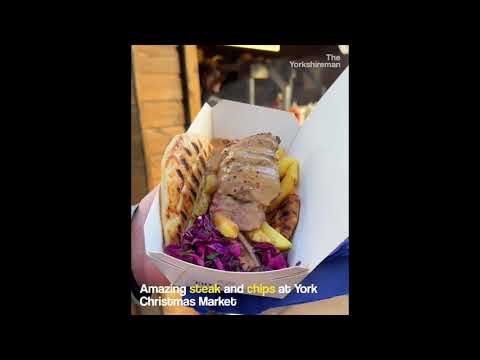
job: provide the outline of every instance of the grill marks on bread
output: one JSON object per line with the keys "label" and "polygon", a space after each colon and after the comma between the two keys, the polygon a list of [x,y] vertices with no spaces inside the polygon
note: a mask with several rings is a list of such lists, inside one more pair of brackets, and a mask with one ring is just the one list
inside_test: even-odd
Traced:
{"label": "grill marks on bread", "polygon": [[180,237],[190,219],[192,212],[206,168],[204,164],[208,158],[210,146],[209,140],[185,133],[174,137],[168,145],[163,157],[161,166],[162,170],[161,203],[161,214],[165,245],[180,243]]}

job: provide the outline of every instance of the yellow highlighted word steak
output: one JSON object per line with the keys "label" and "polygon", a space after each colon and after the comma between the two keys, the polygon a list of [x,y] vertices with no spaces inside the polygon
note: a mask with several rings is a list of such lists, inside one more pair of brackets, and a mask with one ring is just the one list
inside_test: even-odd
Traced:
{"label": "yellow highlighted word steak", "polygon": [[193,285],[195,286],[190,286],[190,293],[194,294],[197,293],[201,294],[212,293],[221,293],[221,287],[218,285],[203,286],[197,285]]}

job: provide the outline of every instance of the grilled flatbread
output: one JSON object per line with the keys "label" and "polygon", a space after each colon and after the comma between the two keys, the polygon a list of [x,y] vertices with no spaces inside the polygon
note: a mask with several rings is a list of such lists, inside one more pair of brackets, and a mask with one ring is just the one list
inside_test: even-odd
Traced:
{"label": "grilled flatbread", "polygon": [[171,140],[164,153],[161,164],[162,177],[161,184],[160,204],[161,210],[161,219],[163,231],[164,245],[179,244],[180,240],[181,234],[185,229],[191,217],[193,208],[198,195],[203,179],[206,170],[207,162],[211,152],[211,144],[207,139],[185,133],[176,136]]}
{"label": "grilled flatbread", "polygon": [[272,214],[268,214],[268,222],[273,228],[279,232],[285,237],[290,240],[297,225],[299,217],[300,200],[297,194],[293,193],[293,194],[288,195],[285,199],[280,205]]}

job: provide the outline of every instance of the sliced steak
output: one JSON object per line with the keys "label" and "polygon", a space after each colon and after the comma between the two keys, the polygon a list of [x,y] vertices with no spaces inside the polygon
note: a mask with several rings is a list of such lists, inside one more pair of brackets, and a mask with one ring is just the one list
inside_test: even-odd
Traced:
{"label": "sliced steak", "polygon": [[280,193],[280,182],[278,168],[278,164],[276,160],[275,153],[278,148],[279,142],[279,137],[274,137],[269,133],[264,134],[259,134],[241,139],[226,147],[223,152],[224,157],[220,165],[218,174],[219,182],[219,192],[225,195],[229,195],[243,202],[257,202],[264,206],[268,206],[273,199]]}
{"label": "sliced steak", "polygon": [[236,199],[231,196],[222,194],[218,190],[214,195],[210,207],[210,213],[212,217],[215,213],[220,212],[236,223],[241,231],[250,231],[259,228],[265,220],[265,208],[260,204],[256,202],[242,202]]}

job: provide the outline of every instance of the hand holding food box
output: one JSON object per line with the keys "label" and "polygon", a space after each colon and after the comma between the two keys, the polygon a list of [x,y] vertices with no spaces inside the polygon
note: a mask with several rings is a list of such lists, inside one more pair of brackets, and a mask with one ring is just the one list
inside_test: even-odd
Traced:
{"label": "hand holding food box", "polygon": [[[277,285],[298,283],[348,236],[348,68],[323,97],[303,126],[299,127],[290,113],[223,100],[213,108],[205,105],[187,132],[175,138],[166,150],[166,155],[162,161],[163,177],[156,203],[151,209],[145,225],[145,244],[148,255],[156,261],[160,270],[175,284],[216,283],[222,285],[254,284]],[[285,294],[268,296],[284,298]]]}

